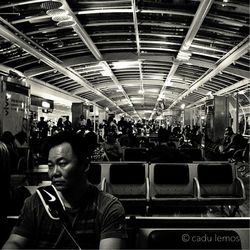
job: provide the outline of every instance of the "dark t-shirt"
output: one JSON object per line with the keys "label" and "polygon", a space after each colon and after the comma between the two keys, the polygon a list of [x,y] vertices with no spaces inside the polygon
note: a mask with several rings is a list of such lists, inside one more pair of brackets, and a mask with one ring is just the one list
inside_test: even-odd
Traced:
{"label": "dark t-shirt", "polygon": [[[76,240],[82,249],[99,248],[99,243],[101,239],[110,238],[126,238],[127,236],[126,231],[124,209],[118,199],[111,195],[100,191],[94,192],[96,187],[91,185],[88,191],[88,197],[91,197],[80,209],[65,209],[72,226]],[[44,248],[48,249],[55,248],[61,248],[73,249],[77,247],[64,229],[60,221],[52,220],[48,215],[37,193],[36,193],[27,199],[26,200],[17,224],[11,232],[33,240],[33,244],[30,248]]]}

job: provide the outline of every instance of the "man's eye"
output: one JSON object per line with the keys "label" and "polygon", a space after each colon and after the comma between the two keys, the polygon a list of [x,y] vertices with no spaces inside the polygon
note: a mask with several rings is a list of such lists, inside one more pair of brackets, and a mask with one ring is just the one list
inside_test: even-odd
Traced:
{"label": "man's eye", "polygon": [[48,168],[51,169],[53,168],[53,164],[52,163],[48,163]]}
{"label": "man's eye", "polygon": [[60,162],[58,165],[61,167],[65,167],[67,163],[65,162]]}

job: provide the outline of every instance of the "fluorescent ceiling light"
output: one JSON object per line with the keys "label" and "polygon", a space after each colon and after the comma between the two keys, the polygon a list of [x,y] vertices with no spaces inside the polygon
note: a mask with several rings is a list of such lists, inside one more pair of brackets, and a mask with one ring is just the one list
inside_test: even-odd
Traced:
{"label": "fluorescent ceiling light", "polygon": [[69,12],[63,9],[50,9],[46,11],[46,13],[47,15],[52,17],[59,16],[67,15],[68,13]]}
{"label": "fluorescent ceiling light", "polygon": [[120,61],[118,62],[113,62],[112,64],[115,69],[123,69],[131,67],[139,67],[139,62],[137,61]]}

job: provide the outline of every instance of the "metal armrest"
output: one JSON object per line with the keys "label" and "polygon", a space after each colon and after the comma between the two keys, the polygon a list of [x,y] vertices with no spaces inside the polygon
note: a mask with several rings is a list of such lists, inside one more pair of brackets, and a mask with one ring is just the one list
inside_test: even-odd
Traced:
{"label": "metal armrest", "polygon": [[146,177],[146,200],[148,203],[150,199],[149,188],[149,179],[150,178]]}
{"label": "metal armrest", "polygon": [[101,185],[101,191],[106,191],[106,180],[105,176],[102,180]]}
{"label": "metal armrest", "polygon": [[200,198],[201,194],[200,193],[200,185],[198,180],[195,176],[193,179],[193,185],[195,192],[196,197],[199,198]]}
{"label": "metal armrest", "polygon": [[239,187],[241,189],[242,197],[243,199],[247,199],[246,198],[245,188],[242,180],[238,177],[237,178],[236,176],[235,181],[237,185],[237,189]]}

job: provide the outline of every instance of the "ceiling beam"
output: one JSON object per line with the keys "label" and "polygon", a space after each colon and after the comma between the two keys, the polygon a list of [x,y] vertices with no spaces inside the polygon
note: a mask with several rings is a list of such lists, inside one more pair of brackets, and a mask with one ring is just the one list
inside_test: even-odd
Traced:
{"label": "ceiling beam", "polygon": [[[250,79],[244,79],[234,84],[220,90],[212,94],[218,96],[222,96],[227,94],[231,92],[236,92],[241,88],[246,87],[246,88],[248,87],[250,83]],[[208,97],[207,96],[191,104],[186,106],[186,108],[191,108],[199,106],[204,104]]]}
{"label": "ceiling beam", "polygon": [[[105,69],[111,73],[111,78],[118,88],[119,91],[120,89],[128,101],[130,106],[133,106],[131,101],[127,94],[112,71],[109,65],[104,59],[102,55],[88,34],[85,30],[82,25],[77,18],[74,13],[69,6],[66,0],[60,0],[63,5],[63,8],[69,12],[73,19],[76,23],[77,24],[73,26],[74,31],[77,33],[80,38],[88,48],[90,51],[94,56],[98,62],[98,63],[101,62],[104,66],[105,64],[104,71]],[[78,93],[79,94],[81,92],[78,92]],[[81,89],[78,90],[80,91]]]}
{"label": "ceiling beam", "polygon": [[[35,44],[32,40],[32,45],[27,43],[27,42],[19,37],[20,36],[22,35],[20,31],[18,36],[4,26],[4,25],[0,24],[0,35],[6,39],[17,45],[29,53],[33,56],[42,61],[49,66],[54,69],[73,80],[94,93],[99,96],[100,96],[110,102],[115,106],[117,107],[116,103],[115,103],[110,99],[99,91],[89,85],[89,82],[72,69],[68,68],[66,68],[48,56],[48,53],[45,54],[43,50],[35,48],[34,46]],[[4,24],[8,24],[8,27],[13,29],[16,30],[12,25],[8,23],[0,17],[0,19]],[[121,112],[125,112],[123,110],[118,107],[118,108]],[[22,36],[25,37],[25,35]],[[39,47],[39,45],[36,46]]]}
{"label": "ceiling beam", "polygon": [[245,54],[248,53],[250,45],[249,40],[249,36],[245,38],[245,39],[232,49],[217,62],[215,63],[215,67],[212,67],[215,69],[209,70],[202,75],[199,79],[194,82],[188,90],[183,93],[170,105],[168,109],[170,109],[175,106],[178,102],[197,89],[202,85],[209,81],[212,78],[221,72],[231,64]]}
{"label": "ceiling beam", "polygon": [[[166,86],[171,85],[171,80],[175,73],[178,68],[178,67],[181,62],[179,58],[181,53],[185,52],[186,53],[190,53],[188,51],[193,41],[193,40],[197,33],[203,21],[211,7],[213,2],[213,0],[204,0],[200,2],[199,6],[190,26],[185,38],[177,55],[176,60],[173,64],[172,67],[169,72],[165,82],[160,92],[158,99],[162,96]],[[151,115],[152,119],[153,115],[157,112],[153,111]],[[155,107],[155,110],[158,104],[157,100]]]}

